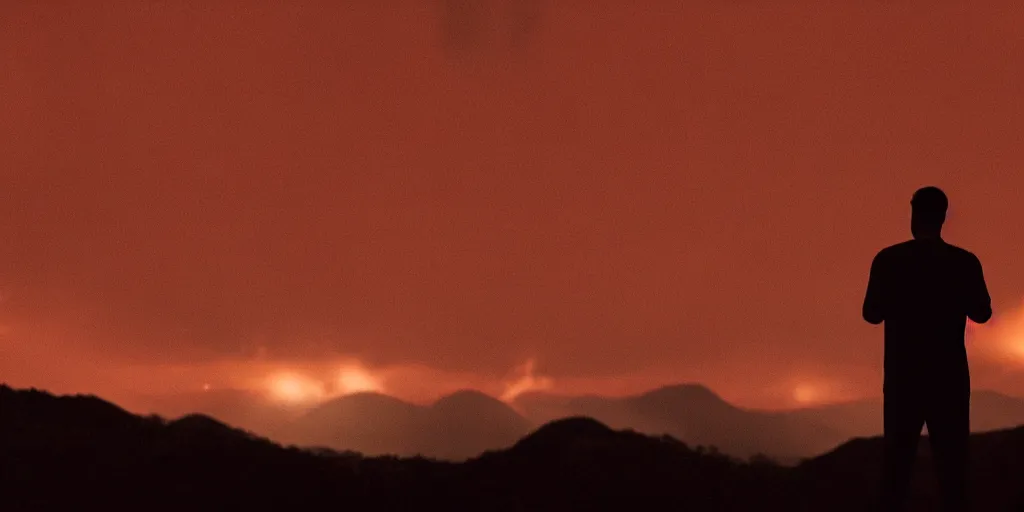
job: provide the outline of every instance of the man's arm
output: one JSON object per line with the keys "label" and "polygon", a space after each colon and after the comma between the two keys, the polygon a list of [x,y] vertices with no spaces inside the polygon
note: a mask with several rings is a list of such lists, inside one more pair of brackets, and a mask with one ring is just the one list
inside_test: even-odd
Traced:
{"label": "man's arm", "polygon": [[884,306],[885,298],[885,280],[886,278],[881,260],[881,252],[872,261],[866,295],[864,301],[862,313],[864,319],[868,322],[875,325],[882,323],[885,319],[885,310]]}
{"label": "man's arm", "polygon": [[982,324],[988,321],[992,317],[991,300],[985,281],[983,270],[980,260],[972,254],[969,263],[969,271],[967,285],[967,315],[969,319],[976,323]]}

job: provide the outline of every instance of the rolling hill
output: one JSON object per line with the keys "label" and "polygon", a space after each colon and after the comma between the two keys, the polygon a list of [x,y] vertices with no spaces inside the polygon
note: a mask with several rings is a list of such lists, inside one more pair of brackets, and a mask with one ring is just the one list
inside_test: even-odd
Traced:
{"label": "rolling hill", "polygon": [[[200,415],[187,416],[174,421],[137,416],[92,396],[56,396],[37,390],[16,390],[0,385],[0,505],[6,510],[252,510],[319,509],[328,503],[343,508],[374,511],[422,509],[515,511],[614,510],[688,510],[694,512],[763,510],[852,512],[872,508],[882,440],[875,438],[853,440],[791,469],[764,462],[745,463],[671,439],[612,429],[591,418],[572,417],[545,424],[506,449],[493,451],[460,463],[309,451],[284,447]],[[994,512],[1022,510],[1024,495],[1018,481],[1024,476],[1024,427],[972,435],[974,510]],[[935,489],[926,464],[919,464],[911,511],[934,510]],[[921,462],[928,461],[927,445],[922,445]]]}
{"label": "rolling hill", "polygon": [[178,392],[167,394],[151,394],[135,397],[131,404],[125,404],[129,410],[149,414],[156,414],[171,418],[198,413],[213,417],[227,423],[265,436],[274,433],[306,412],[307,406],[289,404],[268,399],[265,394],[256,391],[240,389],[212,389],[203,391]]}
{"label": "rolling hill", "polygon": [[[593,417],[615,428],[630,429],[653,435],[667,434],[695,445],[714,446],[728,454],[741,457],[763,454],[785,461],[793,461],[823,453],[850,439],[882,435],[881,399],[870,399],[790,410],[764,411],[740,408],[728,403],[706,387],[692,384],[665,387],[637,395],[622,397],[581,396],[577,397],[537,393],[523,394],[514,404],[526,417],[539,424],[563,417],[581,415]],[[1024,400],[985,390],[977,390],[972,395],[971,430],[979,432],[1010,428],[1024,424]]]}
{"label": "rolling hill", "polygon": [[[850,439],[881,435],[881,398],[778,411],[749,410],[729,403],[706,387],[694,384],[680,384],[626,397],[564,396],[538,392],[521,395],[511,406],[477,391],[461,391],[442,398],[427,406],[415,405],[383,394],[363,393],[337,398],[309,409],[273,403],[259,394],[237,390],[210,391],[154,400],[150,409],[172,418],[198,412],[284,443],[353,451],[374,455],[427,456],[450,460],[464,460],[485,451],[508,447],[531,429],[554,420],[576,416],[592,417],[616,429],[632,429],[655,436],[667,434],[693,445],[713,447],[729,455],[746,458],[760,453],[789,464],[825,452]],[[976,390],[972,397],[972,430],[981,432],[1024,425],[1024,400],[990,391]]]}
{"label": "rolling hill", "polygon": [[595,418],[615,428],[636,430],[643,433],[654,435],[666,434],[694,445],[711,446],[731,455],[745,457],[761,454],[782,458],[806,456],[826,451],[845,439],[838,431],[818,422],[812,417],[797,417],[784,413],[747,410],[733,406],[705,387],[698,385],[678,385],[660,388],[643,394],[619,398],[593,396],[567,397],[543,394],[532,394],[521,397],[515,404],[529,418],[540,424],[561,417],[582,415]]}
{"label": "rolling hill", "polygon": [[276,432],[275,439],[298,445],[327,447],[337,450],[348,450],[373,455],[425,456],[450,460],[461,460],[478,455],[485,451],[508,447],[531,430],[532,424],[503,402],[476,391],[461,391],[441,398],[429,406],[419,406],[379,393],[361,393],[340,397],[320,405]]}

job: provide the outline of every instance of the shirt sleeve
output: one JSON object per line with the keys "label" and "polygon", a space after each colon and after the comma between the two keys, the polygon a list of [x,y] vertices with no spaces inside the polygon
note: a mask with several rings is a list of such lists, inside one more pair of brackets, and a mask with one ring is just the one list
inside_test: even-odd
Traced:
{"label": "shirt sleeve", "polygon": [[863,306],[862,314],[864,319],[871,324],[879,324],[884,321],[886,312],[884,306],[886,278],[883,259],[881,252],[873,259],[870,271],[868,284]]}
{"label": "shirt sleeve", "polygon": [[977,323],[985,323],[992,317],[991,299],[987,288],[981,263],[979,259],[972,254],[969,263],[968,268],[966,297],[967,301],[967,315],[970,320]]}

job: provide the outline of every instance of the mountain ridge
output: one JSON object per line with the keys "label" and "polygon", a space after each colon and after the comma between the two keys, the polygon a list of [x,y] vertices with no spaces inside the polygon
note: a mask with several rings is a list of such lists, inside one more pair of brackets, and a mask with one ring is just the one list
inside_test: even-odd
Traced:
{"label": "mountain ridge", "polygon": [[[443,507],[447,510],[621,510],[625,507],[687,509],[695,512],[765,510],[852,512],[871,508],[882,443],[878,437],[852,440],[790,469],[763,461],[745,462],[674,439],[614,429],[592,418],[567,418],[541,426],[507,449],[487,452],[458,464],[419,458],[367,457],[286,447],[199,415],[172,420],[134,415],[94,396],[59,397],[42,391],[23,391],[0,385],[0,458],[18,470],[0,472],[0,504],[18,510],[105,508],[109,510],[180,510],[184,508],[266,510],[344,503],[356,509],[377,511]],[[1024,495],[1018,484],[1024,473],[1024,427],[972,435],[972,480],[978,501],[976,509],[995,512],[1022,510]],[[930,510],[937,500],[927,464],[920,464],[915,476],[912,512]],[[928,461],[927,444],[923,444],[922,462]]]}
{"label": "mountain ridge", "polygon": [[[507,403],[478,390],[464,389],[449,393],[427,404],[412,403],[383,393],[364,392],[335,398],[306,410],[286,409],[279,406],[238,406],[247,414],[222,418],[207,409],[203,413],[281,442],[378,455],[422,455],[462,461],[484,451],[505,448],[530,431],[555,419],[577,416],[591,416],[617,429],[630,429],[656,436],[667,434],[693,445],[711,446],[742,459],[763,454],[790,463],[825,452],[851,438],[881,434],[881,397],[790,409],[770,410],[743,407],[730,403],[704,384],[685,382],[618,397],[528,392]],[[975,390],[972,409],[972,430],[987,431],[1024,424],[1024,400],[1006,394],[985,390]],[[238,396],[247,403],[254,395],[244,393]],[[222,402],[229,401],[224,394],[214,397]]]}
{"label": "mountain ridge", "polygon": [[375,455],[418,455],[455,460],[464,460],[489,450],[507,447],[528,432],[533,425],[507,404],[476,390],[460,390],[442,397],[428,405],[417,405],[380,393],[360,393],[338,397],[319,405],[286,426],[278,434],[280,438],[294,444],[314,445]]}

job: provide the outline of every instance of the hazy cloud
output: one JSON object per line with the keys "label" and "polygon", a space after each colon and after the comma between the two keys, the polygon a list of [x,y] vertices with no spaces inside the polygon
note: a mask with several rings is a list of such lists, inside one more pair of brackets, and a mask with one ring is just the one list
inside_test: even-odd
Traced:
{"label": "hazy cloud", "polygon": [[[21,385],[45,384],[59,390],[136,388],[154,392],[252,378],[290,367],[354,359],[375,373],[390,393],[421,398],[473,384],[497,396],[506,392],[505,372],[531,357],[542,363],[543,376],[524,374],[520,385],[625,392],[672,381],[700,380],[740,403],[774,403],[791,398],[797,385],[837,376],[826,388],[875,394],[880,384],[881,332],[858,318],[870,259],[878,249],[906,238],[909,194],[924,183],[945,186],[952,200],[948,239],[975,251],[985,264],[999,321],[1020,301],[1024,280],[1018,241],[1024,239],[1023,217],[1020,139],[1024,124],[1019,85],[1024,78],[1024,32],[1017,3],[951,17],[949,10],[835,2],[659,2],[450,1],[433,4],[406,1],[255,4],[247,2],[85,4],[21,2],[4,15],[0,51],[16,71],[0,75],[0,325],[4,325],[0,375]],[[1014,359],[979,367],[975,382],[1010,387]],[[452,58],[499,63],[491,74],[453,72]],[[335,383],[337,367],[326,367],[314,378]]]}

